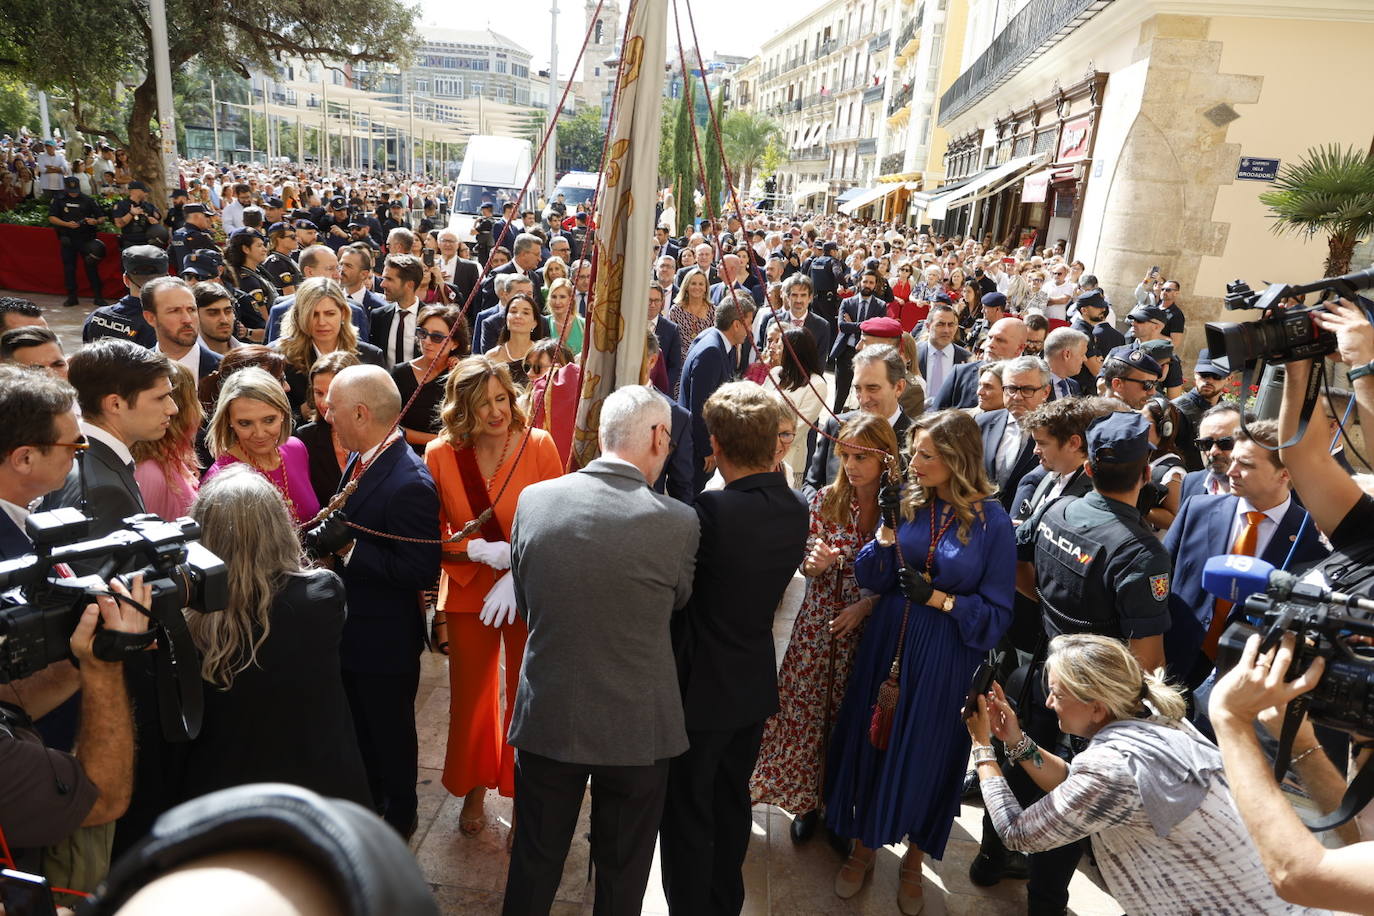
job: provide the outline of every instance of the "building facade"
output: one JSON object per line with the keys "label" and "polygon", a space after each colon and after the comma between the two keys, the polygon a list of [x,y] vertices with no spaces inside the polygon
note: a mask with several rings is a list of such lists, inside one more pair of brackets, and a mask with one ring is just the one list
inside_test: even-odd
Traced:
{"label": "building facade", "polygon": [[935,228],[1038,249],[1062,240],[1066,250],[1096,272],[1112,300],[1125,304],[1139,279],[1155,265],[1182,286],[1190,350],[1201,345],[1202,323],[1217,317],[1228,280],[1303,282],[1320,276],[1326,245],[1273,234],[1268,212],[1258,199],[1274,166],[1295,161],[1312,147],[1332,143],[1366,150],[1374,130],[1374,110],[1360,84],[1344,89],[1341,68],[1312,65],[1314,61],[1357,60],[1374,39],[1374,8],[1366,0],[1165,2],[1152,0],[970,0],[960,74],[940,96],[937,122],[949,135],[943,187],[915,199],[919,218]]}
{"label": "building facade", "polygon": [[604,0],[598,9],[598,0],[586,0],[585,7],[586,26],[591,33],[582,63],[580,104],[602,111],[604,116],[609,116],[609,95],[615,85],[616,73],[615,69],[622,26],[619,3],[615,0]]}
{"label": "building facade", "polygon": [[519,106],[532,106],[531,77],[538,82],[539,76],[530,72],[531,53],[512,40],[490,30],[454,30],[426,26],[420,29],[421,40],[415,50],[413,65],[403,73],[403,92],[432,101],[432,115],[437,120],[445,120],[444,101],[477,98]]}

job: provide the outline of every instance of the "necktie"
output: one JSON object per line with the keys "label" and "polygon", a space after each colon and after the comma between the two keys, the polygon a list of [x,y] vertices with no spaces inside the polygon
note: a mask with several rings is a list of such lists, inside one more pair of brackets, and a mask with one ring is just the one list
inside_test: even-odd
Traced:
{"label": "necktie", "polygon": [[[1266,517],[1265,513],[1257,511],[1249,511],[1244,514],[1245,521],[1231,549],[1230,553],[1248,556],[1254,556],[1257,552],[1260,524]],[[1220,599],[1216,599],[1214,611],[1202,648],[1209,658],[1214,660],[1220,636],[1225,628],[1233,603]]]}
{"label": "necktie", "polygon": [[406,361],[404,335],[406,311],[398,308],[396,315],[396,330],[394,344],[394,361],[393,365],[399,365]]}
{"label": "necktie", "polygon": [[944,375],[944,364],[943,353],[936,348],[931,347],[928,352],[928,368],[930,377],[927,395],[932,397],[939,392]]}
{"label": "necktie", "polygon": [[1066,398],[1070,396],[1069,385],[1067,379],[1061,379],[1058,384],[1059,388],[1059,396],[1062,398]]}

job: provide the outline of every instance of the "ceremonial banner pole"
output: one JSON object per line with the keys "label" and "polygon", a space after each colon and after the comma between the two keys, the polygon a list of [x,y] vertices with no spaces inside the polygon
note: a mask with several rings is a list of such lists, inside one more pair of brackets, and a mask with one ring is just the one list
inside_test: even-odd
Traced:
{"label": "ceremonial banner pole", "polygon": [[653,234],[658,178],[658,153],[667,25],[667,3],[660,0],[635,0],[629,8],[613,106],[594,213],[594,283],[588,317],[589,344],[582,372],[582,388],[574,431],[573,457],[583,467],[600,453],[597,437],[601,404],[619,386],[639,384],[648,324],[647,289],[651,279],[650,244]]}

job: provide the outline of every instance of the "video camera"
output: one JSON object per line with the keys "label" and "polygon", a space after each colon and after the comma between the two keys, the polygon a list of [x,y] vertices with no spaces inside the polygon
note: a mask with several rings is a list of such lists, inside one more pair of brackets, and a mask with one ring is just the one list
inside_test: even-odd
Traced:
{"label": "video camera", "polygon": [[[1275,766],[1275,778],[1282,779],[1290,763],[1292,743],[1304,713],[1315,723],[1346,732],[1374,735],[1374,645],[1366,645],[1354,637],[1374,637],[1374,600],[1333,590],[1321,584],[1304,581],[1257,558],[1240,555],[1210,557],[1203,571],[1203,586],[1209,593],[1242,606],[1245,615],[1260,624],[1238,621],[1228,626],[1219,640],[1216,657],[1217,672],[1229,671],[1239,660],[1249,638],[1259,632],[1263,637],[1260,653],[1268,652],[1286,632],[1295,635],[1294,655],[1286,676],[1289,681],[1301,676],[1317,658],[1325,658],[1326,668],[1314,689],[1290,702],[1283,724]],[[1340,809],[1309,828],[1316,831],[1334,828],[1354,816],[1374,796],[1374,768],[1368,762],[1347,792]]]}
{"label": "video camera", "polygon": [[1256,293],[1240,279],[1229,283],[1224,303],[1227,309],[1259,309],[1263,313],[1259,319],[1247,322],[1208,322],[1205,326],[1207,348],[1214,359],[1224,353],[1232,370],[1238,371],[1260,360],[1283,363],[1323,357],[1336,351],[1336,340],[1333,334],[1321,331],[1312,320],[1313,313],[1325,311],[1324,299],[1311,306],[1284,306],[1285,300],[1299,299],[1313,292],[1327,293],[1357,301],[1369,316],[1374,310],[1374,304],[1356,297],[1358,291],[1374,287],[1374,267],[1366,270],[1295,286],[1278,283],[1269,285],[1262,293]]}
{"label": "video camera", "polygon": [[[184,607],[207,613],[222,611],[228,605],[228,574],[224,563],[197,541],[200,526],[189,518],[167,523],[154,515],[134,515],[123,520],[124,527],[98,539],[83,541],[91,520],[76,508],[64,508],[30,515],[25,526],[36,552],[0,565],[0,684],[26,677],[70,656],[69,640],[86,607],[96,596],[108,594],[107,580],[141,563],[147,564],[137,572],[118,575],[126,587],[140,573],[153,592],[148,612],[153,624],[148,634],[137,636],[102,630],[96,634],[93,649],[97,658],[113,662],[136,658],[156,640],[160,707],[164,733],[169,740],[190,740],[199,732],[203,707],[198,655],[182,614]],[[77,576],[62,564],[76,564],[93,572]]]}

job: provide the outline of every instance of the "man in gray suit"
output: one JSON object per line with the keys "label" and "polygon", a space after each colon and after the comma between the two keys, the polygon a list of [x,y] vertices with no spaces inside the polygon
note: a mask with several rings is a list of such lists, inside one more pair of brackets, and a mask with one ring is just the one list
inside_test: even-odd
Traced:
{"label": "man in gray suit", "polygon": [[599,439],[602,455],[579,472],[533,485],[522,492],[511,535],[515,599],[530,628],[508,739],[516,749],[515,836],[503,914],[546,914],[553,903],[589,777],[592,785],[591,852],[597,875],[595,909],[599,915],[640,913],[666,791],[670,760],[688,748],[669,626],[673,612],[686,604],[692,588],[699,537],[698,518],[689,506],[651,491],[670,453],[672,417],[667,402],[651,388],[629,385],[612,393],[601,406]]}

